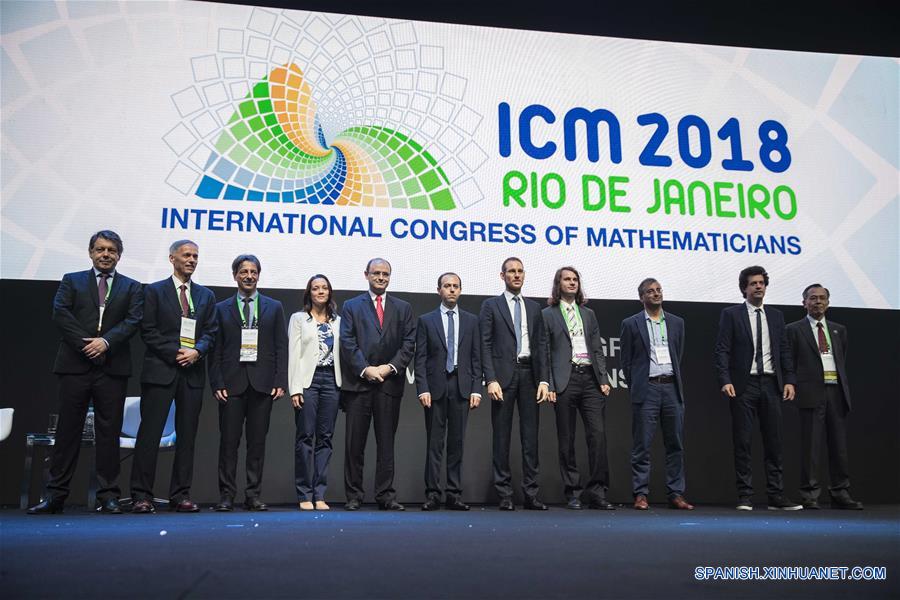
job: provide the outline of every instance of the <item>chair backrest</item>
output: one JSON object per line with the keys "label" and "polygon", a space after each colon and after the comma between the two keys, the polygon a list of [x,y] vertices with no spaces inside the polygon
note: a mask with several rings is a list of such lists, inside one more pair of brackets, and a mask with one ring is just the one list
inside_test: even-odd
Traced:
{"label": "chair backrest", "polygon": [[7,439],[11,433],[14,413],[14,408],[2,408],[0,411],[0,441]]}
{"label": "chair backrest", "polygon": [[[122,434],[127,437],[136,437],[141,421],[140,405],[141,397],[127,397],[125,401],[123,417],[123,422],[121,430]],[[174,418],[175,420],[175,403],[172,402],[167,418],[162,435],[164,437],[171,435],[175,429]]]}

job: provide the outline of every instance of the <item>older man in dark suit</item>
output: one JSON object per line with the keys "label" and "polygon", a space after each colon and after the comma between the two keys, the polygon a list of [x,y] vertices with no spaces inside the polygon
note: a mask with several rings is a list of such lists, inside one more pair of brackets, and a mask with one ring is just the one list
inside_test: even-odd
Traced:
{"label": "older man in dark suit", "polygon": [[803,292],[803,303],[807,316],[787,326],[797,380],[796,399],[800,414],[801,430],[801,500],[805,509],[818,509],[819,484],[817,474],[822,442],[827,438],[829,465],[831,506],[838,509],[861,510],[864,506],[850,496],[849,465],[846,437],[846,419],[851,407],[850,391],[846,369],[846,354],[848,347],[846,326],[824,318],[830,302],[830,290],[817,283],[806,287]]}
{"label": "older man in dark suit", "polygon": [[[580,273],[573,267],[563,267],[556,272],[548,308],[543,308],[542,317],[545,330],[544,341],[544,360],[549,366],[549,396],[555,406],[560,470],[568,509],[581,510],[584,502],[591,509],[614,510],[614,506],[606,499],[609,481],[606,428],[606,398],[611,391],[602,348],[598,321],[593,311],[584,305],[586,301],[581,285]],[[587,444],[590,475],[587,484],[583,488],[575,457],[576,412],[581,412]]]}
{"label": "older man in dark suit", "polygon": [[722,394],[730,399],[738,502],[735,508],[742,511],[753,510],[752,493],[751,443],[754,421],[758,416],[763,441],[769,510],[798,510],[803,508],[783,495],[782,440],[781,402],[793,400],[795,379],[790,344],[786,335],[783,314],[778,310],[763,304],[770,277],[762,266],[753,266],[742,270],[739,276],[739,288],[746,302],[724,309],[721,314],[715,350],[715,366]]}
{"label": "older man in dark suit", "polygon": [[93,266],[87,271],[65,274],[54,299],[53,319],[62,336],[53,370],[59,377],[59,415],[55,440],[51,456],[50,479],[47,487],[50,497],[28,510],[29,514],[62,513],[79,455],[83,428],[89,405],[93,401],[95,416],[96,467],[99,486],[97,494],[101,512],[119,515],[119,442],[128,377],[132,374],[130,340],[138,330],[143,308],[143,295],[140,283],[115,271],[123,250],[122,239],[114,231],[104,230],[92,235],[89,244],[89,253]]}
{"label": "older man in dark suit", "polygon": [[397,501],[394,485],[394,440],[398,423],[406,369],[413,357],[415,344],[415,323],[411,307],[407,302],[386,294],[392,272],[390,263],[381,257],[369,260],[364,274],[369,284],[368,291],[345,302],[341,313],[340,342],[342,377],[342,402],[346,413],[345,491],[347,497],[346,510],[358,510],[364,497],[363,478],[365,448],[369,430],[373,420],[377,448],[375,483],[375,497],[380,509],[402,511],[405,507]]}
{"label": "older man in dark suit", "polygon": [[440,508],[440,473],[446,436],[447,453],[446,504],[447,509],[465,511],[471,508],[462,501],[461,467],[466,426],[469,410],[478,408],[481,398],[481,343],[477,316],[458,307],[458,300],[462,290],[460,277],[454,273],[444,273],[438,279],[438,292],[442,301],[438,308],[420,317],[417,324],[415,363],[415,377],[419,400],[424,408],[427,437],[427,451],[425,469],[426,500],[421,510],[430,511]]}
{"label": "older man in dark suit", "polygon": [[282,396],[287,385],[287,336],[283,306],[280,302],[258,292],[257,288],[261,266],[258,257],[249,254],[237,256],[232,264],[233,277],[238,285],[237,294],[216,304],[218,332],[209,363],[210,385],[219,404],[220,441],[218,466],[220,501],[214,508],[218,511],[232,511],[236,489],[236,470],[239,445],[246,422],[246,480],[244,508],[253,511],[264,511],[269,509],[260,499],[266,440],[273,402]]}
{"label": "older man in dark suit", "polygon": [[173,267],[173,276],[146,286],[141,334],[146,347],[142,373],[141,423],[137,435],[131,479],[131,493],[134,501],[132,513],[154,513],[153,492],[159,442],[173,399],[176,405],[175,425],[177,440],[169,491],[170,510],[182,512],[196,512],[200,509],[190,498],[195,442],[206,374],[204,360],[214,344],[217,328],[214,294],[191,279],[198,262],[198,245],[191,240],[178,240],[169,247],[169,259]]}
{"label": "older man in dark suit", "polygon": [[663,297],[662,287],[655,278],[647,278],[639,284],[638,291],[644,310],[621,321],[621,363],[628,386],[632,404],[632,485],[635,510],[648,510],[651,448],[657,425],[661,425],[666,455],[666,483],[669,506],[676,509],[693,510],[693,506],[684,499],[685,481],[683,449],[684,396],[680,366],[684,347],[684,322],[680,317],[662,309]]}
{"label": "older man in dark suit", "polygon": [[538,448],[539,418],[539,403],[549,399],[549,377],[542,350],[544,330],[540,307],[535,301],[524,298],[521,294],[525,278],[524,266],[520,259],[511,256],[503,262],[500,275],[506,289],[502,294],[484,301],[479,316],[480,331],[482,339],[482,363],[488,395],[491,401],[493,440],[493,474],[494,486],[500,499],[499,510],[514,511],[513,494],[509,461],[509,451],[514,411],[518,405],[523,464],[523,478],[524,508],[532,510],[547,510],[547,506],[538,498],[539,453]]}

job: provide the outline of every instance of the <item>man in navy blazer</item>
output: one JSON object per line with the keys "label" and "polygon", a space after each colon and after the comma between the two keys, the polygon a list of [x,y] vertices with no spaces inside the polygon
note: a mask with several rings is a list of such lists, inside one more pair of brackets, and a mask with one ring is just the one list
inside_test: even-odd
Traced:
{"label": "man in navy blazer", "polygon": [[440,470],[443,458],[445,435],[447,448],[446,505],[448,509],[465,511],[471,508],[462,501],[461,467],[466,426],[469,410],[479,407],[482,386],[481,343],[477,316],[459,308],[458,301],[461,291],[461,279],[456,273],[445,273],[439,276],[437,290],[442,302],[438,308],[419,317],[416,330],[415,377],[419,401],[424,408],[427,439],[425,470],[426,500],[421,509],[426,511],[439,510],[441,501]]}
{"label": "man in navy blazer", "polygon": [[783,493],[781,401],[793,401],[795,379],[790,344],[786,335],[783,314],[778,310],[762,304],[770,277],[762,266],[754,266],[743,269],[739,276],[739,288],[746,301],[722,310],[715,349],[715,366],[722,394],[730,399],[738,502],[736,508],[745,511],[754,509],[751,500],[753,494],[751,456],[751,445],[754,420],[758,417],[763,441],[769,510],[799,510],[803,507],[787,499]]}
{"label": "man in navy blazer", "polygon": [[152,501],[159,443],[173,398],[176,405],[175,425],[177,441],[169,493],[170,509],[182,512],[196,512],[200,509],[190,499],[195,441],[206,375],[204,360],[214,344],[217,329],[214,294],[191,280],[198,261],[198,245],[191,240],[178,240],[169,247],[169,259],[173,266],[173,276],[146,286],[141,334],[146,347],[142,372],[141,422],[136,440],[131,479],[131,493],[134,501],[132,513],[155,513]]}
{"label": "man in navy blazer", "polygon": [[368,291],[344,303],[341,315],[340,340],[342,379],[342,402],[346,412],[345,488],[347,499],[346,510],[358,510],[364,497],[363,478],[365,448],[369,430],[373,420],[376,444],[375,498],[381,510],[405,510],[397,500],[394,485],[394,443],[405,380],[405,370],[413,358],[415,343],[415,323],[411,307],[407,302],[386,294],[391,274],[391,264],[383,258],[373,258],[368,263],[364,274],[369,284]]}
{"label": "man in navy blazer", "polygon": [[797,380],[796,399],[800,414],[801,434],[801,477],[800,494],[804,509],[819,509],[818,498],[820,491],[817,471],[821,448],[827,437],[831,506],[838,509],[861,510],[864,506],[850,496],[849,462],[846,438],[846,419],[851,407],[851,400],[846,365],[848,342],[846,327],[824,317],[830,302],[830,291],[819,283],[806,286],[803,292],[803,303],[808,315],[787,326]]}
{"label": "man in navy blazer", "polygon": [[[585,504],[592,509],[615,510],[607,498],[609,479],[606,427],[606,402],[610,388],[597,317],[591,309],[585,306],[586,299],[582,289],[580,273],[572,266],[557,269],[548,305],[542,313],[545,332],[544,359],[549,368],[550,399],[555,408],[560,472],[569,509],[581,510]],[[583,487],[575,456],[576,413],[581,412],[587,445],[590,474],[587,485]]]}
{"label": "man in navy blazer", "polygon": [[620,337],[621,349],[621,363],[630,394],[632,405],[632,445],[631,460],[634,509],[648,510],[651,448],[658,422],[661,426],[666,456],[666,483],[669,506],[676,509],[693,510],[693,506],[684,499],[685,481],[683,445],[684,396],[681,367],[684,345],[684,320],[678,316],[662,309],[663,293],[660,283],[655,278],[645,278],[637,288],[644,310],[622,321]]}
{"label": "man in navy blazer", "polygon": [[269,507],[259,499],[264,465],[266,439],[273,402],[282,396],[287,385],[287,359],[288,349],[284,310],[280,302],[259,293],[257,287],[262,265],[255,255],[245,254],[235,258],[232,264],[232,274],[238,286],[237,294],[216,304],[218,331],[209,362],[210,385],[219,404],[220,439],[218,468],[220,501],[214,508],[218,511],[231,511],[236,493],[236,470],[239,446],[246,422],[246,481],[244,506],[247,510],[264,511]]}
{"label": "man in navy blazer", "polygon": [[509,461],[509,451],[514,411],[518,405],[520,434],[522,443],[524,508],[534,510],[546,510],[547,506],[538,498],[539,453],[538,448],[539,416],[539,403],[549,399],[549,376],[542,350],[544,330],[540,306],[534,301],[521,296],[525,273],[522,260],[511,256],[502,263],[500,277],[504,282],[505,290],[501,295],[483,301],[479,317],[480,332],[482,339],[482,363],[488,395],[491,401],[493,440],[493,478],[495,488],[500,499],[499,508],[505,511],[514,511],[513,494]]}
{"label": "man in navy blazer", "polygon": [[119,442],[128,377],[132,373],[130,341],[138,329],[143,309],[143,295],[140,283],[115,271],[123,250],[122,239],[114,231],[104,230],[94,234],[89,241],[89,253],[93,266],[90,270],[65,274],[54,298],[53,319],[62,336],[53,370],[59,377],[59,413],[54,445],[52,449],[48,498],[30,509],[28,514],[62,513],[79,455],[82,433],[89,404],[93,403],[95,414],[96,469],[99,486],[97,494],[101,512],[119,514]]}

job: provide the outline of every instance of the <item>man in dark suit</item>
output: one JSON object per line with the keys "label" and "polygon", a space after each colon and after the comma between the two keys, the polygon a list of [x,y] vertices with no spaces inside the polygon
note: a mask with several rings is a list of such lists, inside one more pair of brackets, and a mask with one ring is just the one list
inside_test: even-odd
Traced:
{"label": "man in dark suit", "polygon": [[801,432],[801,500],[805,509],[818,509],[819,484],[817,476],[818,460],[826,434],[829,459],[830,491],[832,508],[861,510],[864,506],[849,495],[849,463],[846,438],[846,419],[851,407],[849,387],[846,371],[847,334],[846,327],[833,321],[824,319],[830,300],[830,291],[817,283],[806,287],[803,293],[803,304],[808,316],[787,326],[797,380],[796,399],[800,414]]}
{"label": "man in dark suit", "polygon": [[633,440],[631,457],[634,509],[648,510],[651,448],[657,425],[661,425],[666,455],[666,482],[669,506],[676,509],[693,510],[693,506],[684,499],[685,481],[683,451],[684,396],[680,366],[684,347],[684,322],[680,317],[662,309],[663,295],[661,286],[655,278],[647,278],[640,283],[638,291],[644,310],[622,321],[620,337],[621,343],[621,363],[628,386],[632,404],[632,434]]}
{"label": "man in dark suit", "polygon": [[505,511],[514,511],[513,494],[509,461],[509,451],[514,411],[517,405],[523,458],[523,478],[524,508],[534,510],[547,510],[547,506],[538,498],[539,453],[538,448],[539,416],[539,403],[549,399],[549,377],[542,350],[544,330],[539,304],[520,295],[525,276],[522,260],[511,256],[503,262],[500,277],[506,287],[502,295],[484,300],[479,317],[480,330],[482,338],[482,363],[488,395],[491,400],[493,439],[493,473],[494,485],[500,499],[499,508]]}
{"label": "man in dark suit", "polygon": [[385,259],[375,258],[369,261],[364,274],[370,286],[368,291],[344,303],[341,316],[340,343],[342,378],[342,400],[346,413],[345,487],[347,497],[346,510],[358,510],[364,497],[363,478],[365,448],[370,426],[373,420],[377,448],[375,482],[375,497],[380,509],[403,511],[403,505],[396,501],[396,492],[393,485],[394,469],[394,443],[405,379],[405,369],[413,358],[415,343],[415,323],[411,307],[407,302],[386,294],[391,274],[391,266]]}
{"label": "man in dark suit", "polygon": [[730,399],[738,502],[736,508],[745,511],[754,509],[751,500],[753,494],[751,456],[751,444],[754,421],[758,416],[763,441],[769,510],[799,510],[803,507],[787,499],[783,493],[781,401],[793,401],[795,380],[789,340],[786,335],[783,314],[779,310],[762,305],[770,278],[763,267],[753,266],[743,269],[739,276],[739,288],[746,302],[724,309],[721,314],[715,350],[715,366],[722,394]]}
{"label": "man in dark suit", "polygon": [[169,247],[169,259],[173,266],[173,276],[146,286],[144,310],[141,332],[146,348],[142,372],[141,423],[137,435],[131,479],[132,513],[151,513],[155,511],[152,500],[159,441],[173,400],[176,405],[175,426],[177,442],[169,492],[170,509],[182,512],[196,512],[200,509],[190,498],[193,469],[194,448],[206,374],[204,360],[214,344],[217,328],[214,294],[191,279],[198,261],[198,245],[190,240],[178,240]]}
{"label": "man in dark suit", "polygon": [[53,319],[62,336],[53,370],[59,377],[59,413],[55,442],[52,448],[48,499],[30,508],[29,514],[61,513],[77,463],[86,414],[92,401],[95,412],[96,467],[99,486],[97,494],[101,512],[119,514],[119,440],[128,378],[131,374],[130,340],[137,331],[143,311],[143,295],[140,283],[115,271],[123,250],[122,240],[114,231],[104,230],[92,235],[88,252],[94,267],[88,270],[64,275],[54,299]]}
{"label": "man in dark suit", "polygon": [[[560,470],[569,509],[579,510],[583,508],[582,499],[590,509],[614,510],[614,506],[606,499],[609,481],[606,428],[606,401],[610,388],[597,319],[593,311],[585,306],[586,300],[581,287],[580,273],[573,267],[566,266],[556,271],[548,307],[543,309],[542,318],[545,330],[544,341],[544,361],[549,367],[549,399],[555,405]],[[576,412],[581,413],[587,443],[590,474],[587,485],[583,488],[575,457]]]}
{"label": "man in dark suit", "polygon": [[265,445],[273,402],[282,396],[287,385],[287,334],[283,307],[280,302],[259,293],[257,287],[261,267],[259,259],[253,255],[240,255],[232,263],[233,276],[238,285],[238,294],[216,304],[218,332],[209,363],[210,385],[219,404],[220,441],[218,466],[220,501],[214,508],[218,511],[232,511],[236,491],[236,472],[238,449],[246,421],[246,482],[244,508],[253,511],[266,511],[269,507],[259,499],[265,454]]}
{"label": "man in dark suit", "polygon": [[481,398],[481,342],[477,316],[459,308],[458,301],[461,291],[461,280],[456,273],[445,273],[438,277],[438,293],[441,299],[440,307],[420,317],[416,328],[415,377],[419,400],[424,408],[427,437],[427,450],[425,468],[426,500],[422,507],[425,512],[440,509],[440,474],[446,434],[447,455],[446,508],[453,510],[467,511],[470,507],[462,501],[461,469],[468,410],[478,408]]}

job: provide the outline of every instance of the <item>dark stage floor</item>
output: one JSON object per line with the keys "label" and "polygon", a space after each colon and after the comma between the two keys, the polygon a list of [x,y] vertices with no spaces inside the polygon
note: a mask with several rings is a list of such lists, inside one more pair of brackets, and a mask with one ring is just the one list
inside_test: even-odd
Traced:
{"label": "dark stage floor", "polygon": [[[752,513],[739,513],[728,507],[700,507],[690,514],[657,506],[644,514],[625,507],[613,512],[569,511],[557,506],[542,514],[523,510],[502,514],[493,507],[476,507],[469,513],[424,513],[411,505],[406,513],[384,513],[370,506],[358,512],[301,513],[287,506],[264,513],[220,513],[105,516],[70,508],[65,515],[28,516],[17,510],[0,510],[0,592],[4,598],[84,597],[173,598],[677,598],[709,597],[720,598],[900,598],[900,506],[873,506],[861,512],[833,511],[768,512],[762,506]],[[886,579],[879,581],[731,581],[695,579],[696,567],[772,567],[885,567]]]}

